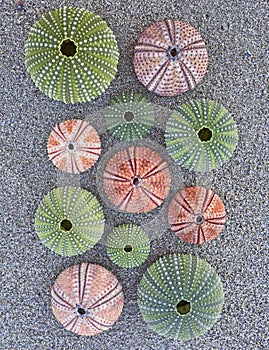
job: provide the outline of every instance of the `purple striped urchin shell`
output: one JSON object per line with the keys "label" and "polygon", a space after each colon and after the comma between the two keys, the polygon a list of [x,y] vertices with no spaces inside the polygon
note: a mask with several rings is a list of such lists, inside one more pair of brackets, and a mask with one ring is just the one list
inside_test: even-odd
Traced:
{"label": "purple striped urchin shell", "polygon": [[171,229],[179,238],[186,242],[194,244],[202,244],[215,238],[222,230],[226,221],[226,214],[224,205],[220,197],[211,190],[203,187],[194,186],[183,189],[181,192],[177,192],[169,204],[168,219]]}
{"label": "purple striped urchin shell", "polygon": [[98,159],[101,153],[101,142],[96,130],[84,120],[73,119],[62,122],[56,125],[50,134],[47,145],[47,149],[49,158],[57,168],[69,173],[78,174],[85,171],[94,165]]}
{"label": "purple striped urchin shell", "polygon": [[147,147],[133,146],[124,149],[115,154],[107,163],[103,175],[103,187],[108,198],[119,210],[126,211],[130,213],[145,213],[150,211],[161,205],[165,199],[170,189],[171,177],[168,164],[159,153]]}
{"label": "purple striped urchin shell", "polygon": [[82,264],[70,266],[59,275],[54,284],[51,291],[51,302],[52,310],[56,318],[66,329],[79,335],[89,336],[97,334],[110,328],[117,320],[120,316],[122,311],[124,301],[124,297],[121,284],[112,273],[100,265],[87,263],[80,263]]}
{"label": "purple striped urchin shell", "polygon": [[161,96],[175,96],[192,89],[202,80],[206,72],[208,61],[208,56],[205,44],[198,30],[183,21],[175,20],[171,19],[154,23],[143,32],[139,38],[134,50],[133,64],[138,80],[149,90]]}

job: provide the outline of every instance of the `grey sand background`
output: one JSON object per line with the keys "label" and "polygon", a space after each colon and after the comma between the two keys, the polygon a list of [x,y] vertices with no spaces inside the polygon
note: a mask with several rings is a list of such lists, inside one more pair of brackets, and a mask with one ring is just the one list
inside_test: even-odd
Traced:
{"label": "grey sand background", "polygon": [[[131,1],[108,0],[92,1],[49,1],[26,0],[21,15],[14,8],[15,0],[1,0],[0,5],[0,50],[1,69],[0,73],[1,155],[1,236],[3,281],[1,290],[2,316],[2,349],[14,350],[47,349],[92,349],[172,349],[268,349],[266,326],[268,319],[268,283],[266,267],[268,263],[268,225],[266,201],[268,186],[268,121],[268,22],[268,1],[174,1],[157,0]],[[205,97],[223,104],[232,114],[237,122],[239,134],[239,144],[232,158],[221,168],[213,172],[210,176],[196,179],[194,175],[183,170],[179,185],[203,184],[212,188],[224,201],[228,217],[226,227],[216,239],[200,247],[183,244],[165,227],[159,211],[154,222],[154,215],[142,218],[143,224],[153,230],[159,226],[163,229],[162,236],[152,242],[152,252],[148,261],[140,268],[129,270],[118,268],[107,258],[104,247],[100,244],[79,257],[65,258],[53,253],[42,245],[34,231],[34,213],[40,201],[47,192],[66,180],[56,170],[46,155],[46,143],[50,132],[56,123],[75,117],[93,120],[98,110],[105,107],[114,96],[132,89],[143,94],[152,102],[164,107],[173,109],[189,99]],[[24,45],[31,26],[44,14],[66,4],[86,8],[101,16],[114,31],[120,48],[120,57],[118,74],[107,91],[92,103],[68,105],[50,99],[35,87],[24,65]],[[171,341],[152,332],[143,321],[136,302],[136,288],[145,269],[160,256],[175,251],[196,254],[207,261],[217,270],[224,284],[225,301],[221,318],[210,331],[200,338],[186,342]],[[193,91],[174,98],[162,98],[146,91],[137,81],[132,66],[133,47],[138,37],[152,22],[166,18],[182,19],[199,29],[208,46],[209,58],[208,71],[202,83]],[[83,261],[97,262],[114,272],[124,285],[125,303],[122,317],[109,331],[93,337],[80,337],[64,330],[54,317],[50,308],[50,288],[59,273],[69,266]],[[74,181],[98,195],[96,183],[97,170],[93,169]],[[104,204],[108,228],[126,218]],[[110,148],[109,139],[103,136],[104,149]]]}

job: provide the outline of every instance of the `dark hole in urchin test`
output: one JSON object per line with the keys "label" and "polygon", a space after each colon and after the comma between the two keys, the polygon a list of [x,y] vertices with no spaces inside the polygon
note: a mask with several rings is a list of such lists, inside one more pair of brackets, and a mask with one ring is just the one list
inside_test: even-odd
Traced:
{"label": "dark hole in urchin test", "polygon": [[198,135],[199,139],[203,142],[206,142],[211,140],[212,136],[212,132],[209,128],[205,127],[203,127],[203,128],[199,130]]}
{"label": "dark hole in urchin test", "polygon": [[74,150],[75,146],[71,143],[68,144],[68,149],[70,150]]}
{"label": "dark hole in urchin test", "polygon": [[131,245],[127,245],[124,247],[124,251],[128,253],[132,251],[132,246]]}
{"label": "dark hole in urchin test", "polygon": [[189,313],[191,308],[191,303],[187,301],[183,300],[181,300],[176,306],[176,308],[177,312],[181,315],[185,315]]}
{"label": "dark hole in urchin test", "polygon": [[69,232],[72,228],[72,224],[70,220],[66,219],[62,220],[60,224],[60,228],[64,231]]}
{"label": "dark hole in urchin test", "polygon": [[176,57],[177,53],[177,52],[176,48],[172,48],[170,51],[170,55],[173,57]]}
{"label": "dark hole in urchin test", "polygon": [[62,42],[61,47],[60,49],[62,54],[67,57],[71,57],[75,56],[76,52],[76,48],[77,48],[74,42],[69,39],[67,39]]}
{"label": "dark hole in urchin test", "polygon": [[134,113],[130,111],[126,111],[128,112],[125,112],[124,117],[125,121],[129,122],[133,121],[134,117]]}
{"label": "dark hole in urchin test", "polygon": [[137,177],[135,177],[132,181],[133,184],[136,188],[140,183],[140,179]]}
{"label": "dark hole in urchin test", "polygon": [[204,222],[204,218],[202,214],[197,214],[199,215],[196,215],[195,219],[195,223],[198,225],[202,224]]}
{"label": "dark hole in urchin test", "polygon": [[169,59],[174,61],[178,59],[178,55],[180,51],[180,48],[176,46],[169,46],[166,52]]}
{"label": "dark hole in urchin test", "polygon": [[81,315],[85,315],[86,314],[86,310],[84,308],[80,307],[77,309],[78,314]]}

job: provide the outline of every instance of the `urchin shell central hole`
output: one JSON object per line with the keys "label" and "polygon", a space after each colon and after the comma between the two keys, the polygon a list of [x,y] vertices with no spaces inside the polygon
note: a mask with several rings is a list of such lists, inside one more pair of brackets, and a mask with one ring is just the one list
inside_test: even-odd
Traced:
{"label": "urchin shell central hole", "polygon": [[86,317],[88,315],[88,311],[86,307],[85,309],[82,305],[76,305],[76,312],[77,316],[81,317],[82,318]]}
{"label": "urchin shell central hole", "polygon": [[199,139],[203,142],[206,142],[211,140],[212,136],[212,132],[209,128],[205,127],[203,127],[203,128],[199,130],[198,135]]}
{"label": "urchin shell central hole", "polygon": [[195,219],[195,223],[198,225],[202,224],[204,221],[204,216],[201,214],[197,214],[199,215],[196,215]]}
{"label": "urchin shell central hole", "polygon": [[178,59],[178,55],[180,51],[180,48],[177,46],[169,46],[166,52],[169,59],[174,61]]}
{"label": "urchin shell central hole", "polygon": [[133,112],[129,111],[127,111],[126,113],[125,111],[124,117],[125,121],[129,122],[133,121],[134,117],[134,116]]}
{"label": "urchin shell central hole", "polygon": [[124,247],[124,251],[128,253],[133,251],[131,250],[133,249],[131,245],[127,245]]}
{"label": "urchin shell central hole", "polygon": [[61,44],[61,45],[60,49],[62,54],[67,57],[71,57],[75,56],[77,47],[73,41],[69,39],[65,39]]}
{"label": "urchin shell central hole", "polygon": [[69,143],[68,145],[68,149],[72,151],[72,149],[73,151],[75,147],[73,143]]}
{"label": "urchin shell central hole", "polygon": [[63,219],[60,224],[60,228],[64,231],[68,232],[72,229],[72,225],[71,221],[67,219]]}
{"label": "urchin shell central hole", "polygon": [[136,177],[134,178],[133,178],[132,182],[135,187],[137,187],[140,183],[140,178]]}
{"label": "urchin shell central hole", "polygon": [[176,48],[172,48],[170,51],[170,55],[173,57],[174,57],[177,55],[177,51]]}
{"label": "urchin shell central hole", "polygon": [[84,315],[86,312],[84,308],[79,307],[77,310],[77,311],[80,315]]}
{"label": "urchin shell central hole", "polygon": [[183,300],[181,300],[176,306],[176,308],[177,312],[181,315],[185,315],[189,313],[191,309],[191,303],[187,301]]}

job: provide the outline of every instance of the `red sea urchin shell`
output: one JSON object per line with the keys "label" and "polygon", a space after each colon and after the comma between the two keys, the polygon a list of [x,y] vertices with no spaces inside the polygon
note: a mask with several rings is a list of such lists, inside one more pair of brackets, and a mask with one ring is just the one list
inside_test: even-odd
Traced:
{"label": "red sea urchin shell", "polygon": [[85,121],[81,120],[73,119],[62,122],[56,125],[49,137],[47,145],[48,155],[55,166],[64,171],[70,173],[78,174],[85,171],[94,165],[101,153],[101,144],[100,139],[95,129]]}
{"label": "red sea urchin shell", "polygon": [[172,230],[178,237],[186,242],[196,244],[202,244],[215,238],[221,231],[225,225],[226,215],[224,206],[222,200],[212,190],[201,187],[188,187],[177,193],[172,199],[169,205],[168,216],[168,220]]}
{"label": "red sea urchin shell", "polygon": [[59,275],[54,284],[51,291],[51,302],[52,310],[56,318],[66,329],[79,335],[91,336],[109,329],[117,320],[121,314],[124,301],[124,297],[121,284],[112,273],[100,265],[87,263],[82,263],[79,265],[70,266]]}
{"label": "red sea urchin shell", "polygon": [[176,21],[172,19],[154,23],[142,33],[134,49],[133,65],[138,79],[147,89],[161,96],[175,96],[192,89],[203,79],[208,65],[208,56],[205,44],[198,30],[183,21]]}
{"label": "red sea urchin shell", "polygon": [[118,209],[133,213],[137,213],[148,212],[161,205],[169,192],[171,179],[168,165],[158,153],[146,147],[138,147],[132,146],[116,153],[107,163],[104,171],[103,180],[104,189],[108,198]]}

